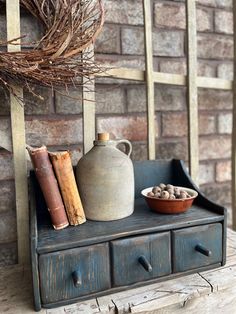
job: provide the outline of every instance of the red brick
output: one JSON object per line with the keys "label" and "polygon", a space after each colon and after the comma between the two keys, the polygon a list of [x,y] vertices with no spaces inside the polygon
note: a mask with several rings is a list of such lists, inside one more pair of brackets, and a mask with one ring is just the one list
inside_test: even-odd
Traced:
{"label": "red brick", "polygon": [[154,18],[155,26],[158,27],[162,26],[161,27],[185,29],[186,27],[185,5],[181,3],[155,3],[154,10]]}
{"label": "red brick", "polygon": [[59,114],[78,114],[82,113],[82,92],[80,88],[70,88],[69,91],[69,97],[67,97],[66,93],[56,92],[55,95],[55,102],[56,112]]}
{"label": "red brick", "polygon": [[[185,60],[168,60],[164,59],[159,62],[160,66],[160,72],[186,75],[187,73],[187,65]],[[198,75],[200,76],[215,77],[216,75],[216,67],[215,63],[213,64],[212,64],[208,61],[200,61],[199,59],[198,64]]]}
{"label": "red brick", "polygon": [[232,132],[232,113],[220,113],[218,117],[218,130],[220,134],[231,134]]}
{"label": "red brick", "polygon": [[122,5],[119,0],[106,0],[104,3],[106,12],[105,21],[111,23],[123,24],[136,25],[143,25],[143,11],[142,0],[136,0],[122,1]]}
{"label": "red brick", "polygon": [[170,159],[174,158],[184,160],[186,161],[188,157],[187,140],[188,139],[179,139],[179,141],[175,140],[167,140],[166,138],[164,142],[162,142],[158,141],[156,147],[156,156],[161,159]]}
{"label": "red brick", "polygon": [[[159,29],[158,31],[153,33],[153,52],[154,56],[161,56],[180,57],[184,56],[184,35],[182,31],[168,31]],[[131,28],[124,27],[122,30],[122,53],[129,55],[144,55],[144,35],[143,28]]]}
{"label": "red brick", "polygon": [[111,86],[113,85],[108,86],[104,85],[96,85],[96,95],[95,93],[96,101],[96,113],[100,114],[107,113],[124,113],[125,109],[125,101],[126,103],[125,94],[125,90],[122,88],[116,85]]}
{"label": "red brick", "polygon": [[208,31],[212,31],[213,29],[213,11],[208,9],[198,8],[197,11],[197,30],[200,32]]}
{"label": "red brick", "polygon": [[216,67],[215,63],[211,64],[209,60],[205,61],[198,61],[198,76],[212,77],[216,77]]}
{"label": "red brick", "polygon": [[212,184],[203,186],[200,188],[207,197],[214,202],[215,202],[223,206],[230,203],[231,201],[231,187],[230,183],[223,183],[219,184]]}
{"label": "red brick", "polygon": [[6,180],[13,179],[14,177],[14,169],[12,157],[12,154],[5,152],[0,151],[0,180]]}
{"label": "red brick", "polygon": [[16,241],[17,237],[16,231],[17,233],[16,226],[16,215],[14,211],[8,211],[10,212],[1,213],[0,216],[0,243],[7,243]]}
{"label": "red brick", "polygon": [[233,69],[233,62],[229,63],[222,63],[218,65],[217,72],[217,76],[220,78],[231,80],[233,80],[234,74],[233,75],[234,70]]}
{"label": "red brick", "polygon": [[217,162],[216,167],[216,181],[219,182],[231,181],[231,162],[229,161],[220,161],[222,162]]}
{"label": "red brick", "polygon": [[[186,106],[186,89],[182,87],[177,87],[155,84],[155,111],[169,111],[184,110]],[[127,96],[128,112],[146,112],[146,88],[143,84],[139,86],[132,86],[127,89]]]}
{"label": "red brick", "polygon": [[[186,136],[188,131],[187,117],[186,113],[182,112],[183,113],[166,113],[162,114],[162,136],[166,136],[169,137],[175,136],[179,137]],[[215,116],[211,115],[201,114],[199,116],[199,134],[213,134],[215,131]]]}
{"label": "red brick", "polygon": [[212,111],[219,110],[223,110],[232,109],[233,105],[233,95],[231,91],[225,91],[209,89],[199,89],[198,95],[198,99],[199,109],[204,110],[214,110]]}
{"label": "red brick", "polygon": [[143,28],[141,28],[123,27],[121,33],[122,54],[133,55],[144,55],[144,32]]}
{"label": "red brick", "polygon": [[170,111],[185,110],[186,108],[186,89],[183,87],[177,87],[158,84],[156,84],[155,87],[155,110],[158,111],[165,111],[172,110]]}
{"label": "red brick", "polygon": [[[8,115],[10,112],[10,103],[9,92],[5,89],[2,87],[0,87],[0,100],[1,98],[0,105],[0,115]],[[1,15],[0,18],[1,20]]]}
{"label": "red brick", "polygon": [[64,119],[60,118],[59,120],[50,118],[51,119],[30,119],[26,121],[26,138],[29,145],[35,146],[39,146],[43,144],[48,145],[69,145],[81,143],[83,139],[82,130],[82,118],[74,116],[74,117],[69,119],[64,116]]}
{"label": "red brick", "polygon": [[216,119],[214,115],[206,114],[200,114],[199,117],[199,134],[204,135],[210,134],[214,134],[216,130]]}
{"label": "red brick", "polygon": [[43,34],[43,27],[41,23],[39,23],[38,19],[33,16],[30,14],[22,14],[21,17],[21,35],[24,36],[25,36],[22,40],[22,45],[26,45],[26,47],[29,43],[31,46],[33,42],[36,42],[42,38]]}
{"label": "red brick", "polygon": [[[25,113],[26,115],[39,114],[49,114],[50,110],[53,106],[53,93],[51,89],[50,88],[46,88],[41,86],[31,85],[31,88],[33,92],[41,97],[43,97],[43,100],[38,97],[37,97],[30,92],[25,88],[24,91],[24,107]],[[4,89],[0,87],[0,97],[2,101],[0,103],[0,115],[5,115],[10,113],[10,107],[9,92]]]}
{"label": "red brick", "polygon": [[134,143],[132,143],[132,152],[131,156],[132,160],[147,160],[148,158],[147,148],[147,144],[142,143],[138,142]]}
{"label": "red brick", "polygon": [[209,35],[201,34],[202,35],[198,35],[198,56],[199,58],[212,59],[233,59],[233,38],[226,37],[221,35],[212,35],[214,34]]}
{"label": "red brick", "polygon": [[231,138],[228,136],[217,136],[215,137],[201,137],[199,143],[199,154],[200,160],[218,159],[223,158],[230,158],[231,154]]}
{"label": "red brick", "polygon": [[143,85],[139,85],[137,86],[130,86],[127,90],[127,99],[128,111],[131,112],[146,112],[146,87]]}
{"label": "red brick", "polygon": [[185,60],[173,60],[169,59],[171,60],[161,60],[160,63],[160,72],[176,74],[179,74],[186,75],[187,71],[187,67],[186,62]]}
{"label": "red brick", "polygon": [[207,164],[200,164],[199,167],[199,174],[198,178],[199,180],[199,185],[206,184],[214,182],[215,176],[214,164],[213,163],[209,164],[211,163]]}
{"label": "red brick", "polygon": [[3,145],[1,146],[2,147],[8,150],[12,150],[12,143],[11,130],[11,126],[10,117],[5,118],[1,119],[0,120],[0,138],[1,140],[0,145]]}
{"label": "red brick", "polygon": [[[169,28],[186,29],[186,12],[185,5],[181,3],[156,3],[154,9],[154,16],[155,26],[160,27]],[[197,27],[198,31],[210,31],[213,29],[212,16],[212,11],[207,9],[197,8]]]}
{"label": "red brick", "polygon": [[11,243],[3,244],[0,244],[0,266],[7,266],[12,265],[17,263],[17,243],[15,242]]}
{"label": "red brick", "polygon": [[7,35],[6,22],[6,18],[5,13],[4,15],[2,11],[0,14],[0,26],[1,40],[3,41],[7,40]]}
{"label": "red brick", "polygon": [[14,211],[15,209],[15,188],[14,181],[0,181],[0,213],[12,210]]}
{"label": "red brick", "polygon": [[182,137],[187,135],[187,117],[185,113],[166,113],[162,115],[162,136],[171,137],[175,136],[178,137]]}
{"label": "red brick", "polygon": [[184,50],[184,35],[183,31],[162,30],[158,29],[158,31],[153,33],[153,52],[154,56],[161,56],[178,57],[182,57],[185,55]]}
{"label": "red brick", "polygon": [[98,37],[95,43],[95,51],[98,53],[112,53],[119,54],[120,52],[120,30],[118,26],[114,25],[104,25],[103,29],[101,33]]}
{"label": "red brick", "polygon": [[140,116],[119,116],[115,117],[101,117],[97,119],[97,126],[98,132],[109,132],[112,138],[116,139],[119,138],[127,139],[131,141],[146,141],[147,139],[147,124],[146,117]]}
{"label": "red brick", "polygon": [[44,99],[41,99],[35,96],[30,92],[26,89],[24,89],[24,98],[25,110],[25,114],[30,115],[36,115],[49,114],[52,110],[53,112],[53,92],[50,88],[46,88],[41,86],[34,85],[30,85],[33,92],[43,98]]}
{"label": "red brick", "polygon": [[215,14],[215,31],[219,33],[232,34],[233,34],[233,12],[226,11],[222,11],[216,11]]}

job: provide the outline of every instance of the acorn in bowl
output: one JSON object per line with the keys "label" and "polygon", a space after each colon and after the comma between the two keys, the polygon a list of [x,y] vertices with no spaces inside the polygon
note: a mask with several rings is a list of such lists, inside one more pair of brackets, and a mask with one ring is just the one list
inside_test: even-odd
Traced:
{"label": "acorn in bowl", "polygon": [[169,184],[162,183],[157,186],[151,187],[144,189],[141,193],[145,198],[148,205],[152,210],[160,213],[169,214],[176,214],[186,212],[191,206],[194,200],[198,194],[195,190],[188,188],[176,186]]}

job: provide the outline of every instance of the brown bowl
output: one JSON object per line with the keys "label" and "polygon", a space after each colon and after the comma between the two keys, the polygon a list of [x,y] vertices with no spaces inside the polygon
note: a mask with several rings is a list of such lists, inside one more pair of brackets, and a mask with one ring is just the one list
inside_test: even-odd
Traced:
{"label": "brown bowl", "polygon": [[147,203],[150,208],[151,209],[159,213],[168,214],[176,214],[186,212],[191,206],[195,198],[197,197],[198,193],[194,190],[188,188],[182,187],[178,187],[182,190],[186,191],[192,197],[190,197],[186,199],[161,199],[148,196],[147,197],[147,193],[151,192],[153,188],[152,186],[141,191],[141,194],[144,196]]}

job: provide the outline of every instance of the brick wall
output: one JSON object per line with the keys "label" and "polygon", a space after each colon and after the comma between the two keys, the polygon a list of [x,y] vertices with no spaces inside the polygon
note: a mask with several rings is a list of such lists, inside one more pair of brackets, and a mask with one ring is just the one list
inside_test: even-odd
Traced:
{"label": "brick wall", "polygon": [[[232,92],[199,89],[199,110],[200,180],[201,188],[209,197],[223,205],[230,207],[230,188],[231,172],[230,163],[232,112]],[[133,160],[147,159],[147,130],[145,85],[135,82],[100,77],[96,82],[96,107],[97,131],[109,131],[113,136],[129,139],[133,145]],[[82,108],[80,91],[71,90],[71,95],[76,96],[78,100],[71,99],[37,86],[36,91],[43,95],[45,101],[40,101],[25,92],[26,134],[28,144],[33,145],[47,144],[51,149],[66,148],[72,151],[74,165],[82,155]],[[144,69],[144,42],[142,4],[141,0],[104,0],[107,12],[105,28],[96,43],[97,59],[116,66]],[[197,5],[198,49],[198,74],[202,76],[216,77],[233,79],[233,41],[232,0],[198,0]],[[163,1],[153,0],[153,50],[155,70],[170,73],[186,74],[186,26],[184,1]],[[156,150],[158,158],[180,158],[188,162],[187,150],[186,88],[155,84],[156,131]],[[1,149],[0,154],[0,265],[15,263],[17,258],[16,247],[16,228],[13,163],[11,154]],[[10,133],[9,98],[7,93],[0,89],[0,130],[7,129]],[[40,38],[41,29],[36,20],[22,12],[22,33],[27,35],[32,39]],[[0,12],[0,32],[2,39],[6,37],[4,12]]]}

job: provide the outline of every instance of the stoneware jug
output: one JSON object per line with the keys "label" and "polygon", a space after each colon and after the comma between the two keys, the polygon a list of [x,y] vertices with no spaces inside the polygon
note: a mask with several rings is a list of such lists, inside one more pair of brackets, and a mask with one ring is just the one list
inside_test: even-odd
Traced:
{"label": "stoneware jug", "polygon": [[[131,143],[126,140],[109,140],[109,133],[100,133],[97,140],[94,141],[94,147],[85,155],[78,162],[76,170],[76,175],[78,187],[85,213],[85,214],[88,219],[100,221],[106,221],[117,220],[128,216],[132,214],[134,209],[134,174],[132,161],[129,157],[131,153],[132,149]],[[126,154],[120,151],[117,147],[121,143],[126,146]]]}

